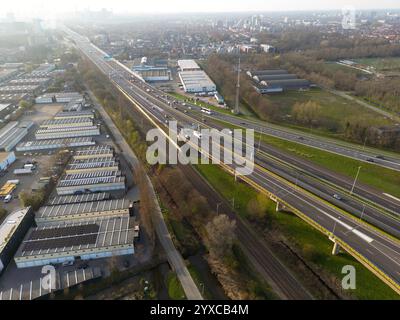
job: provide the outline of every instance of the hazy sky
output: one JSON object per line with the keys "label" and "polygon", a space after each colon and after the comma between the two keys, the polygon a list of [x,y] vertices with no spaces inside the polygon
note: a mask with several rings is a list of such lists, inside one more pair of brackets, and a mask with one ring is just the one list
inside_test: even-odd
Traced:
{"label": "hazy sky", "polygon": [[218,11],[222,12],[237,11],[275,11],[298,10],[313,10],[340,9],[346,6],[352,6],[358,9],[371,9],[400,8],[400,0],[2,0],[0,16],[4,16],[8,12],[13,12],[18,16],[36,15],[46,13],[59,13],[65,11],[71,11],[87,9],[97,10],[103,8],[111,9],[116,13],[142,13],[185,12],[214,12]]}

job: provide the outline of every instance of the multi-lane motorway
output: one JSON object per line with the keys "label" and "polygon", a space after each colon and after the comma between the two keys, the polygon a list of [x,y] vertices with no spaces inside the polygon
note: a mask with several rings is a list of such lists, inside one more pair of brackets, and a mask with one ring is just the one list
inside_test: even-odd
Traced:
{"label": "multi-lane motorway", "polygon": [[[274,172],[277,170],[264,163],[265,159],[256,154],[256,164],[254,172],[249,176],[241,177],[255,188],[278,200],[311,224],[330,236],[333,240],[339,243],[342,247],[372,270],[395,290],[400,293],[400,246],[398,241],[384,235],[380,232],[355,219],[348,214],[320,198],[311,192],[305,190],[304,185],[295,184],[290,181],[289,177],[283,177]],[[162,93],[145,84],[131,81],[133,76],[129,70],[114,59],[105,59],[105,53],[91,44],[87,39],[67,30],[70,36],[75,42],[78,48],[110,78],[119,90],[127,96],[132,102],[158,126],[165,122],[165,116],[175,119],[183,125],[199,121],[195,118],[171,107],[160,97]],[[244,122],[228,115],[229,119],[221,119],[233,123],[232,117],[237,121]],[[368,206],[368,215],[372,217],[372,208]],[[379,215],[375,217],[380,221],[384,221]],[[259,129],[265,133],[264,129]],[[228,165],[227,170],[231,169]]]}

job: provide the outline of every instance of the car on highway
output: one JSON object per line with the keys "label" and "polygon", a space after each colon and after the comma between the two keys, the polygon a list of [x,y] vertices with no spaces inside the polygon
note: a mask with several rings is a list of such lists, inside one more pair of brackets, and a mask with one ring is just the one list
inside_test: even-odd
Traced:
{"label": "car on highway", "polygon": [[342,197],[340,195],[336,194],[334,194],[333,197],[338,200],[342,200]]}

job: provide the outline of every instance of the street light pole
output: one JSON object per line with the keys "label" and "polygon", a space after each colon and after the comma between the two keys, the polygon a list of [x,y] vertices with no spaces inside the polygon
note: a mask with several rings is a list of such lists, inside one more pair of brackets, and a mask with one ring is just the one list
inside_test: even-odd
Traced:
{"label": "street light pole", "polygon": [[363,208],[360,218],[360,220],[362,220],[365,210],[365,204],[363,204]]}
{"label": "street light pole", "polygon": [[357,173],[354,180],[350,193],[350,195],[353,195],[353,192],[358,178],[360,171],[362,167],[360,166],[359,165],[357,172]]}
{"label": "street light pole", "polygon": [[219,203],[217,203],[217,215],[219,215],[219,206],[223,203],[221,202]]}

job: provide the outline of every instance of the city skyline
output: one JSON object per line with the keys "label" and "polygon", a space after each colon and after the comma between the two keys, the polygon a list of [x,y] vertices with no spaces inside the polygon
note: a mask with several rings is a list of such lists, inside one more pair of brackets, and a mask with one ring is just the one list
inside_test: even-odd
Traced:
{"label": "city skyline", "polygon": [[[17,17],[28,17],[39,16],[45,14],[53,14],[58,15],[64,12],[70,12],[88,10],[98,10],[105,9],[110,10],[117,14],[159,14],[197,12],[231,12],[250,11],[254,12],[258,11],[262,12],[285,11],[310,11],[333,10],[339,10],[345,7],[353,7],[357,10],[373,10],[377,9],[376,2],[369,0],[365,1],[359,0],[340,0],[333,3],[330,1],[320,1],[317,6],[314,1],[306,0],[300,3],[293,0],[272,1],[256,0],[243,1],[237,0],[216,2],[209,0],[203,1],[201,7],[197,4],[179,0],[171,0],[167,2],[159,0],[154,0],[144,3],[138,3],[125,0],[118,0],[111,2],[103,0],[98,1],[84,0],[83,1],[73,0],[62,4],[48,0],[36,0],[32,1],[18,0],[11,3],[3,3],[3,16],[12,11]],[[400,2],[393,0],[382,0],[379,5],[379,9],[400,9]]]}

